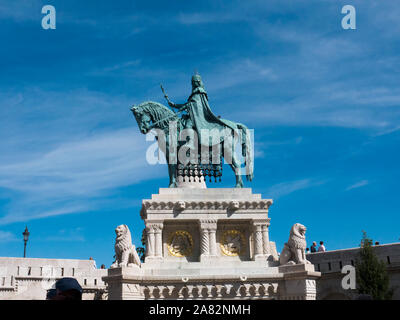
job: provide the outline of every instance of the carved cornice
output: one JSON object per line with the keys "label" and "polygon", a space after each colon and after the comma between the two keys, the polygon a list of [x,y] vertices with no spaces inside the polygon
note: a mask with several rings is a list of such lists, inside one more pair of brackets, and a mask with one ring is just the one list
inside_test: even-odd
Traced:
{"label": "carved cornice", "polygon": [[269,206],[272,204],[272,200],[244,201],[240,201],[236,200],[232,201],[183,201],[181,200],[173,202],[171,201],[165,201],[143,200],[143,203],[141,211],[141,217],[148,210],[227,210],[231,211],[244,210],[268,210]]}

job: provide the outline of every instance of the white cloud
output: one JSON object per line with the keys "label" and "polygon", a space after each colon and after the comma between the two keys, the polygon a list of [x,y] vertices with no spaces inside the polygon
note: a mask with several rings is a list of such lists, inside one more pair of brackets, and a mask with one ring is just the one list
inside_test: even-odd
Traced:
{"label": "white cloud", "polygon": [[[393,130],[399,120],[398,112],[394,110],[400,103],[400,93],[395,76],[398,70],[399,60],[390,50],[386,51],[380,50],[380,46],[387,47],[390,40],[385,37],[394,32],[398,33],[399,28],[391,27],[384,30],[382,26],[387,25],[386,12],[390,12],[392,26],[399,26],[399,21],[394,19],[400,9],[392,5],[380,4],[378,10],[377,6],[369,4],[362,5],[364,13],[374,21],[367,28],[350,37],[344,32],[327,33],[324,19],[332,14],[332,10],[336,10],[334,3],[327,3],[327,8],[322,13],[318,7],[310,8],[307,2],[296,2],[297,9],[291,8],[291,12],[300,11],[307,6],[305,14],[297,19],[289,20],[284,24],[270,19],[260,19],[260,16],[250,24],[258,38],[267,45],[277,41],[285,47],[290,47],[293,53],[272,54],[257,58],[261,61],[266,61],[275,74],[280,75],[277,79],[278,91],[284,88],[286,95],[277,95],[272,91],[267,95],[263,103],[258,102],[250,108],[241,105],[234,112],[234,116],[245,121],[281,125],[301,125],[334,126],[377,130]],[[382,30],[375,42],[368,41],[369,34],[377,29]],[[248,85],[245,92],[249,95],[254,94],[258,96],[262,94],[259,89],[253,93]],[[273,10],[281,13],[288,8],[278,4]],[[236,84],[243,85],[247,80],[251,82],[255,79],[243,77],[242,82]],[[321,28],[314,28],[321,21]],[[234,78],[228,80],[234,83]]]}
{"label": "white cloud", "polygon": [[[151,142],[145,142],[145,135],[140,134],[134,118],[129,110],[131,100],[140,101],[140,97],[128,98],[90,91],[83,89],[72,91],[55,92],[32,88],[22,88],[17,92],[3,92],[0,96],[0,158],[0,196],[9,200],[0,207],[0,225],[14,222],[96,210],[111,205],[112,201],[110,197],[118,188],[162,176],[167,177],[167,166],[150,166],[145,160],[145,152]],[[127,206],[129,201],[124,199],[116,205]]]}
{"label": "white cloud", "polygon": [[[133,129],[123,129],[90,136],[78,141],[64,143],[49,151],[39,156],[27,157],[28,160],[10,164],[0,164],[0,187],[19,192],[24,195],[24,200],[4,217],[0,218],[0,224],[72,213],[96,208],[96,203],[88,200],[101,195],[105,195],[107,191],[157,177],[165,173],[166,167],[151,167],[146,163],[145,152],[148,144],[145,140],[145,136]],[[68,205],[64,204],[68,199]]]}
{"label": "white cloud", "polygon": [[186,25],[206,24],[217,23],[228,23],[238,21],[244,21],[249,20],[248,16],[241,14],[240,15],[233,12],[223,11],[225,12],[211,12],[207,12],[199,13],[200,12],[190,13],[181,13],[177,15],[176,20],[180,23]]}
{"label": "white cloud", "polygon": [[286,140],[278,140],[274,141],[266,139],[264,136],[260,136],[260,141],[256,141],[255,143],[254,150],[255,148],[254,157],[257,158],[264,158],[268,149],[271,148],[278,146],[287,145],[297,145],[303,142],[303,136],[298,136],[298,137]]}
{"label": "white cloud", "polygon": [[293,192],[305,189],[316,186],[320,186],[326,182],[321,180],[307,179],[300,179],[302,180],[297,180],[286,182],[281,183],[271,186],[266,192],[267,195],[272,197],[275,198],[279,198],[286,195],[293,193]]}
{"label": "white cloud", "polygon": [[143,136],[138,133],[133,128],[119,130],[90,136],[78,141],[63,144],[37,157],[29,157],[27,161],[12,164],[0,165],[0,186],[16,190],[50,194],[55,196],[59,194],[85,194],[127,183],[132,181],[126,173],[146,165],[145,158],[136,156],[140,154],[144,154],[147,146]]}
{"label": "white cloud", "polygon": [[362,180],[352,185],[348,186],[345,190],[347,191],[358,188],[365,186],[369,184],[369,181],[367,180]]}
{"label": "white cloud", "polygon": [[386,130],[384,130],[375,134],[374,136],[377,137],[391,134],[399,131],[400,130],[400,126],[397,126]]}
{"label": "white cloud", "polygon": [[84,233],[82,228],[78,227],[78,228],[71,229],[65,230],[66,229],[59,230],[56,234],[48,236],[43,240],[45,241],[60,242],[84,242],[85,240]]}
{"label": "white cloud", "polygon": [[36,0],[21,0],[17,1],[3,1],[0,4],[0,18],[9,18],[13,19],[18,22],[29,20],[35,20],[40,21],[41,17],[41,10],[42,6],[40,5],[40,1]]}
{"label": "white cloud", "polygon": [[237,59],[227,62],[222,63],[218,69],[213,70],[213,73],[207,78],[206,87],[209,92],[217,92],[219,90],[242,85],[240,84],[250,83],[254,81],[262,81],[269,82],[278,80],[278,74],[270,64],[258,61],[255,59],[243,58],[241,59]]}
{"label": "white cloud", "polygon": [[90,75],[106,75],[113,72],[121,71],[125,73],[133,72],[132,71],[132,67],[136,68],[136,67],[140,65],[141,61],[140,59],[136,59],[136,60],[127,61],[125,62],[116,64],[93,71],[88,73]]}
{"label": "white cloud", "polygon": [[[10,232],[0,230],[0,241],[1,243],[10,242],[18,241],[18,240],[14,234]],[[19,240],[21,240],[20,238]]]}
{"label": "white cloud", "polygon": [[[287,125],[292,126],[301,125],[324,126],[334,126],[352,128],[365,128],[379,131],[384,130],[393,130],[392,128],[396,127],[397,118],[390,109],[379,109],[378,106],[387,103],[392,105],[398,100],[400,105],[400,95],[397,97],[393,96],[389,97],[373,98],[369,99],[359,97],[363,95],[367,98],[370,94],[367,89],[361,90],[356,94],[348,91],[338,95],[325,93],[316,91],[310,91],[308,95],[301,95],[289,101],[281,102],[266,102],[263,104],[256,105],[251,109],[242,110],[238,108],[234,113],[234,117],[242,119],[245,121],[256,123],[267,123],[275,125]],[[331,92],[338,92],[333,84],[330,89]]]}

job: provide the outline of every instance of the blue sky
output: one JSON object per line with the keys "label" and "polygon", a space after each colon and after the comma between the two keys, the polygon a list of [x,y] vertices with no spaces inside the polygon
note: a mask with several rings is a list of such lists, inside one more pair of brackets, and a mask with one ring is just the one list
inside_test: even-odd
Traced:
{"label": "blue sky", "polygon": [[[195,69],[201,74],[214,112],[224,118],[242,122],[255,130],[255,181],[246,185],[265,198],[272,198],[270,237],[281,250],[292,224],[300,222],[308,227],[307,241],[325,240],[327,250],[358,246],[363,229],[376,241],[387,243],[399,241],[400,210],[399,193],[400,91],[399,87],[400,57],[400,7],[396,1],[285,0],[253,1],[78,1],[0,0],[0,256],[21,256],[23,252],[22,232],[27,224],[31,234],[27,250],[30,257],[94,259],[109,266],[113,259],[114,229],[119,224],[128,224],[138,245],[143,227],[139,214],[142,199],[147,199],[168,183],[167,167],[146,164],[145,151],[149,144],[140,133],[128,107],[146,100],[164,101],[158,85],[162,82],[172,100],[182,104],[190,93],[190,77]],[[57,11],[57,30],[41,29],[41,7],[47,4],[53,4]],[[343,30],[341,8],[347,4],[353,4],[357,11],[357,30]],[[221,187],[234,186],[233,173],[226,169]]]}

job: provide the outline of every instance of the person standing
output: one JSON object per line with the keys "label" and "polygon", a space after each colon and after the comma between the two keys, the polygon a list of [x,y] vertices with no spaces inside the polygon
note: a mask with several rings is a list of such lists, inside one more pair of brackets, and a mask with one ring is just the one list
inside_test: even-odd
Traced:
{"label": "person standing", "polygon": [[318,252],[325,252],[326,250],[325,245],[324,247],[324,242],[322,241],[320,241],[320,245],[318,249]]}
{"label": "person standing", "polygon": [[313,253],[317,252],[317,243],[314,241],[310,249],[311,253]]}

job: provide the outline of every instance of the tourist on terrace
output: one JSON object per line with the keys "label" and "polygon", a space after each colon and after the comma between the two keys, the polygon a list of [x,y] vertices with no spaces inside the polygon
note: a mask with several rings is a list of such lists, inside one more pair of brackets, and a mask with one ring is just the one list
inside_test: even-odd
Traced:
{"label": "tourist on terrace", "polygon": [[312,245],[310,250],[312,254],[313,253],[317,252],[317,243],[314,241]]}
{"label": "tourist on terrace", "polygon": [[324,242],[322,241],[320,241],[320,245],[318,249],[318,252],[325,252],[326,250],[325,245],[324,247]]}

